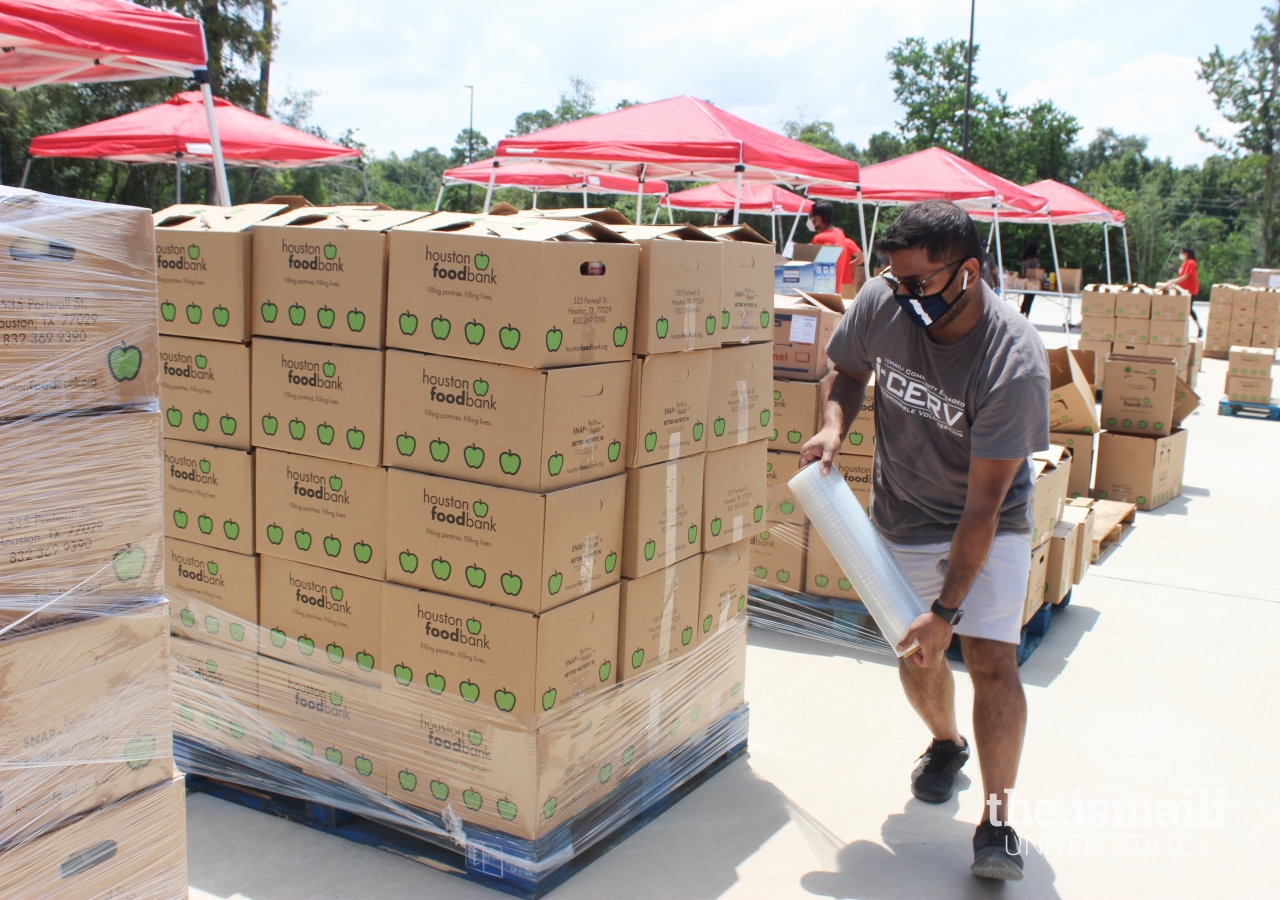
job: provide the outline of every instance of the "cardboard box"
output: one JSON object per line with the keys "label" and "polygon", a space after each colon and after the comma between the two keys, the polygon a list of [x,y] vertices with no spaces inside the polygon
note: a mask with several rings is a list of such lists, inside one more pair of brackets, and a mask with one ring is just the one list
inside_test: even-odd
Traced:
{"label": "cardboard box", "polygon": [[[1089,384],[1096,389],[1102,387],[1103,381],[1105,361],[1112,351],[1113,342],[1099,341],[1088,341],[1083,339],[1078,342],[1076,357]],[[1085,361],[1092,357],[1093,365],[1087,365]]]}
{"label": "cardboard box", "polygon": [[1233,303],[1232,323],[1253,323],[1256,311],[1257,292],[1245,289],[1236,292]]}
{"label": "cardboard box", "polygon": [[632,242],[605,225],[576,219],[493,217],[478,221],[473,217],[440,213],[392,230],[388,298],[390,314],[386,338],[390,347],[534,368],[547,368],[629,360],[635,347],[637,274],[641,251]]}
{"label": "cardboard box", "polygon": [[1104,433],[1099,440],[1095,495],[1099,499],[1107,499],[1133,503],[1141,510],[1148,511],[1158,508],[1181,494],[1188,432],[1177,430],[1171,435],[1155,438],[1121,434]]}
{"label": "cardboard box", "polygon": [[254,755],[260,747],[257,725],[259,656],[252,652],[188,640],[173,635],[169,645],[172,678],[171,727],[181,735],[240,754]]}
{"label": "cardboard box", "polygon": [[774,242],[764,238],[747,225],[706,228],[705,232],[721,242],[722,265],[720,338],[722,344],[750,343],[770,340],[774,270]]}
{"label": "cardboard box", "polygon": [[281,214],[255,226],[253,235],[252,290],[255,307],[252,317],[252,335],[381,349],[384,345],[387,291],[388,230],[427,215],[423,212],[395,211],[373,206],[354,207],[304,207]]}
{"label": "cardboard box", "polygon": [[1181,423],[1199,407],[1201,399],[1191,386],[1180,377],[1177,384],[1173,417],[1175,421]]}
{"label": "cardboard box", "polygon": [[1092,342],[1111,342],[1116,340],[1117,320],[1111,317],[1082,316],[1080,327],[1080,340]]}
{"label": "cardboard box", "polygon": [[[859,412],[839,450],[839,454],[870,457],[874,455],[875,445],[877,441],[875,417],[875,380],[873,376],[865,391],[862,405]],[[815,402],[817,425],[821,426],[821,411]]]}
{"label": "cardboard box", "polygon": [[702,643],[726,627],[736,616],[745,615],[751,562],[750,540],[746,539],[703,554],[698,619],[698,642]]}
{"label": "cardboard box", "polygon": [[704,551],[711,551],[728,544],[742,541],[757,529],[764,520],[768,489],[767,476],[767,444],[762,440],[705,454],[704,495],[702,507],[702,545]]}
{"label": "cardboard box", "polygon": [[266,732],[259,742],[261,756],[299,768],[305,777],[340,780],[343,784],[358,785],[376,793],[385,792],[387,784],[386,735],[379,690],[330,674],[304,669],[261,656],[258,666],[258,707]]}
{"label": "cardboard box", "polygon": [[184,204],[172,206],[153,214],[161,334],[233,342],[245,342],[250,339],[252,260],[252,229],[256,224],[287,210],[287,205],[267,203],[225,207]]}
{"label": "cardboard box", "polygon": [[1251,336],[1250,342],[1256,346],[1267,349],[1275,349],[1280,346],[1280,329],[1276,329],[1269,326],[1265,328],[1255,324]]}
{"label": "cardboard box", "polygon": [[643,355],[719,347],[722,339],[719,326],[722,307],[723,243],[693,225],[639,225],[635,226],[616,226],[615,230],[641,246],[635,313],[635,353]]}
{"label": "cardboard box", "polygon": [[6,188],[0,212],[0,354],[0,418],[147,404],[159,395],[158,324],[153,233],[149,212],[143,210]]}
{"label": "cardboard box", "polygon": [[260,569],[259,614],[263,630],[260,653],[305,668],[337,675],[379,687],[379,677],[374,671],[375,662],[382,657],[383,583],[271,556],[262,556]]}
{"label": "cardboard box", "polygon": [[1050,443],[1064,447],[1072,458],[1065,498],[1090,497],[1096,435],[1087,435],[1050,432]]}
{"label": "cardboard box", "polygon": [[391,350],[386,352],[386,381],[383,446],[383,465],[527,491],[549,491],[623,473],[625,465],[631,364],[625,362],[542,370]]}
{"label": "cardboard box", "polygon": [[1181,345],[1159,344],[1149,344],[1142,349],[1141,355],[1153,358],[1163,358],[1173,360],[1180,370],[1189,367],[1193,344],[1188,343]]}
{"label": "cardboard box", "polygon": [[619,551],[623,549],[623,507],[627,476],[621,475],[544,494],[524,492],[391,469],[387,481],[387,533],[392,555],[388,559],[387,580],[537,614],[616,583],[623,573],[617,565]]}
{"label": "cardboard box", "polygon": [[774,377],[803,381],[817,381],[826,375],[830,364],[826,348],[846,309],[844,299],[833,293],[801,293],[797,296],[775,296],[773,303],[773,331]]}
{"label": "cardboard box", "polygon": [[[0,713],[6,725],[0,739],[3,762],[0,766],[0,847],[52,827],[62,821],[115,800],[173,775],[170,723],[167,625],[163,603],[152,603],[118,615],[58,625],[21,626],[0,639],[0,671],[5,675]],[[10,851],[0,852],[0,868]]]}
{"label": "cardboard box", "polygon": [[1058,605],[1071,590],[1074,583],[1074,567],[1077,557],[1081,526],[1078,522],[1060,521],[1054,529],[1050,540],[1046,581],[1047,587],[1045,602]]}
{"label": "cardboard box", "polygon": [[872,458],[843,455],[837,455],[834,461],[835,468],[848,484],[862,506],[870,513],[871,499],[871,493],[874,483],[874,467]]}
{"label": "cardboard box", "polygon": [[800,457],[799,453],[786,453],[770,450],[767,455],[766,466],[767,497],[765,518],[767,522],[784,522],[802,525],[808,520],[789,486],[789,479],[798,471]]}
{"label": "cardboard box", "polygon": [[621,663],[618,672],[618,681],[638,676],[693,649],[701,619],[700,610],[702,556],[696,555],[637,579],[624,579],[621,585],[617,658]]}
{"label": "cardboard box", "polygon": [[1231,306],[1234,302],[1235,294],[1239,289],[1237,286],[1224,283],[1218,283],[1211,285],[1210,304],[1225,303]]}
{"label": "cardboard box", "polygon": [[1082,292],[1081,303],[1081,313],[1083,317],[1115,319],[1116,293],[1115,288],[1120,286],[1096,284],[1088,284]]}
{"label": "cardboard box", "polygon": [[701,551],[704,460],[700,457],[687,457],[671,463],[663,463],[627,471],[624,535],[621,574],[628,578],[640,578],[658,569],[670,566]]}
{"label": "cardboard box", "polygon": [[82,900],[86,898],[146,898],[150,900],[185,900],[188,894],[184,777],[179,774],[145,791],[121,800],[0,854],[0,885],[12,886],[9,895],[47,900]]}
{"label": "cardboard box", "polygon": [[185,541],[169,539],[165,542],[165,584],[168,588],[170,628],[173,633],[184,638],[225,646],[251,653],[257,652],[258,600],[258,559],[256,555],[235,553]]}
{"label": "cardboard box", "polygon": [[1181,288],[1158,289],[1153,293],[1151,305],[1151,320],[1156,321],[1179,321],[1184,322],[1189,318],[1192,308],[1192,298],[1190,294]]}
{"label": "cardboard box", "polygon": [[1059,432],[1085,434],[1095,433],[1099,427],[1093,389],[1073,353],[1066,347],[1047,350],[1050,373],[1050,392],[1049,403],[1051,428]]}
{"label": "cardboard box", "polygon": [[[1152,319],[1152,302],[1153,296],[1150,288],[1140,285],[1132,285],[1129,290],[1118,292],[1115,296],[1115,314],[1117,319]],[[1124,327],[1122,323],[1117,323],[1117,329]]]}
{"label": "cardboard box", "polygon": [[1046,541],[1060,520],[1068,489],[1073,459],[1062,446],[1051,444],[1048,450],[1032,455],[1031,463],[1034,478],[1031,502],[1032,520],[1031,542],[1034,548]]}
{"label": "cardboard box", "polygon": [[1045,598],[1048,591],[1048,568],[1049,546],[1047,542],[1032,550],[1031,567],[1028,579],[1027,592],[1024,605],[1023,624],[1026,624],[1045,602]]}
{"label": "cardboard box", "polygon": [[806,442],[815,435],[820,425],[820,384],[815,382],[773,380],[773,404],[769,442],[770,449],[799,452]]}
{"label": "cardboard box", "polygon": [[1146,319],[1128,318],[1117,318],[1113,341],[1117,344],[1130,344],[1143,346],[1150,342],[1150,333],[1153,323]]}
{"label": "cardboard box", "polygon": [[1094,523],[1096,519],[1096,513],[1093,508],[1093,498],[1081,497],[1064,504],[1062,522],[1079,525],[1079,531],[1075,559],[1073,563],[1073,584],[1080,584],[1091,563],[1094,532]]}
{"label": "cardboard box", "polygon": [[836,291],[836,277],[842,248],[831,245],[795,244],[791,247],[794,255],[791,260],[776,259],[774,270],[774,294],[780,294],[817,292],[831,294]]}
{"label": "cardboard box", "polygon": [[638,467],[662,460],[669,460],[704,452],[707,447],[708,402],[711,378],[712,350],[703,350],[690,353],[664,354],[634,358],[632,362],[628,410],[627,467]]}
{"label": "cardboard box", "polygon": [[237,553],[252,553],[255,518],[254,479],[254,454],[240,451],[175,440],[164,440],[164,483],[165,536]]}
{"label": "cardboard box", "polygon": [[383,352],[378,350],[259,338],[253,342],[252,439],[254,446],[372,466],[381,464],[383,429]]}
{"label": "cardboard box", "polygon": [[772,433],[772,347],[766,343],[747,346],[733,346],[711,351],[709,400],[707,416],[711,430],[706,449],[712,451],[769,438]]}
{"label": "cardboard box", "polygon": [[1253,338],[1253,327],[1252,322],[1248,321],[1240,322],[1233,320],[1228,333],[1228,342],[1230,346],[1247,345],[1252,344]]}
{"label": "cardboard box", "polygon": [[1271,348],[1242,347],[1238,346],[1231,348],[1229,352],[1227,374],[1231,376],[1246,378],[1270,378],[1276,355],[1275,349]]}
{"label": "cardboard box", "polygon": [[622,669],[617,660],[620,592],[616,584],[538,615],[395,585],[385,588],[383,633],[384,661],[377,667],[392,678],[384,679],[384,691],[394,694],[404,685],[425,683],[430,693],[443,693],[477,705],[487,713],[508,713],[523,725],[614,685]]}
{"label": "cardboard box", "polygon": [[17,420],[0,424],[0,445],[9,451],[0,472],[0,497],[4,497],[3,538],[0,543],[0,595],[39,595],[71,591],[82,600],[100,592],[106,599],[159,593],[163,581],[162,538],[163,494],[161,488],[160,415],[153,412],[121,412],[106,415]]}
{"label": "cardboard box", "polygon": [[768,527],[750,538],[752,572],[750,576],[750,583],[776,589],[799,591],[804,589],[808,526],[785,523],[771,523]]}
{"label": "cardboard box", "polygon": [[248,347],[237,343],[162,336],[160,340],[160,404],[164,412],[164,437],[242,450],[250,449],[249,411],[250,355]]}
{"label": "cardboard box", "polygon": [[1174,416],[1176,401],[1177,365],[1168,358],[1113,354],[1108,360],[1106,367],[1107,387],[1103,394],[1102,409],[1102,424],[1108,431],[1153,436],[1169,435],[1178,423]]}
{"label": "cardboard box", "polygon": [[1167,320],[1155,320],[1150,323],[1150,332],[1149,343],[1154,345],[1173,346],[1185,346],[1188,342],[1188,333],[1187,320],[1169,319]]}
{"label": "cardboard box", "polygon": [[853,600],[862,599],[824,541],[815,529],[809,528],[805,567],[805,591],[822,596]]}
{"label": "cardboard box", "polygon": [[1269,378],[1241,378],[1229,375],[1226,382],[1225,389],[1226,399],[1235,401],[1262,404],[1271,404],[1273,380]]}
{"label": "cardboard box", "polygon": [[279,452],[263,448],[256,451],[255,481],[256,513],[256,549],[259,554],[277,556],[381,581],[387,573],[387,470]]}

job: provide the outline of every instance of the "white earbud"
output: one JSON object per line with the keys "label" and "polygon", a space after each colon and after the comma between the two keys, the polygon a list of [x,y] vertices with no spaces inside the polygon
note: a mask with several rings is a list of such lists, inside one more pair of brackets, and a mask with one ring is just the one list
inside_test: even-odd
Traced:
{"label": "white earbud", "polygon": [[963,274],[962,285],[962,294],[967,288],[967,284],[968,274],[966,270]]}

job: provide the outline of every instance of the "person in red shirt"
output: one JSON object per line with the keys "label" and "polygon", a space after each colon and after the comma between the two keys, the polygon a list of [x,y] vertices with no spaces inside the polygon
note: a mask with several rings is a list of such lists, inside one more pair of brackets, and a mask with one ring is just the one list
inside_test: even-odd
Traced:
{"label": "person in red shirt", "polygon": [[834,212],[832,204],[826,201],[817,201],[812,206],[808,221],[809,229],[815,233],[810,243],[814,244],[838,246],[844,248],[837,265],[836,278],[836,292],[839,293],[844,285],[854,283],[854,267],[863,264],[862,252],[857,244],[846,236],[842,229],[832,224]]}
{"label": "person in red shirt", "polygon": [[1168,287],[1178,286],[1188,291],[1192,296],[1191,315],[1197,326],[1198,338],[1203,336],[1203,329],[1194,309],[1194,300],[1199,291],[1198,272],[1195,253],[1192,247],[1186,246],[1180,250],[1181,265],[1177,276],[1159,286]]}

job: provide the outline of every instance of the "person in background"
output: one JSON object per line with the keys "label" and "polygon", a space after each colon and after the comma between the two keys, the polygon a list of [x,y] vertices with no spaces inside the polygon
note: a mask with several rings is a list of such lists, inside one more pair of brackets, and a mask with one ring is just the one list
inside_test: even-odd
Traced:
{"label": "person in background", "polygon": [[1198,273],[1196,257],[1193,248],[1185,245],[1180,251],[1181,264],[1177,277],[1158,285],[1158,287],[1180,287],[1188,291],[1192,296],[1191,315],[1197,326],[1197,338],[1203,337],[1203,329],[1194,309],[1194,299],[1199,291]]}
{"label": "person in background", "polygon": [[844,248],[838,262],[836,275],[837,279],[836,292],[840,293],[843,285],[854,283],[854,267],[863,265],[863,255],[858,245],[846,236],[842,229],[833,225],[834,208],[829,201],[818,201],[813,204],[808,220],[808,227],[814,234],[811,244],[838,246]]}
{"label": "person in background", "polygon": [[986,237],[981,239],[982,254],[982,267],[980,275],[981,279],[991,288],[998,293],[998,288],[996,278],[996,271],[998,267],[997,259],[991,254]]}
{"label": "person in background", "polygon": [[733,224],[732,217],[732,213],[727,212],[717,214],[716,222],[716,226],[730,226]]}
{"label": "person in background", "polygon": [[[1022,278],[1029,278],[1029,270],[1042,268],[1038,258],[1039,248],[1038,243],[1032,241],[1025,245],[1022,252],[1020,274]],[[1023,297],[1021,311],[1024,316],[1028,318],[1035,298],[1034,294],[1026,293]]]}

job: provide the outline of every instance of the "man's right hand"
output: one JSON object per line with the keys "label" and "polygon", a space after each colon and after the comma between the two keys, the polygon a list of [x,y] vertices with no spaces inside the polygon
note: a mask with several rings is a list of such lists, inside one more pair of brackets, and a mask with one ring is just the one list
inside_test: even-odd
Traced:
{"label": "man's right hand", "polygon": [[801,467],[815,461],[819,461],[821,472],[825,475],[830,473],[832,462],[840,447],[842,436],[837,428],[829,426],[819,431],[815,436],[805,443],[802,449],[800,463]]}

